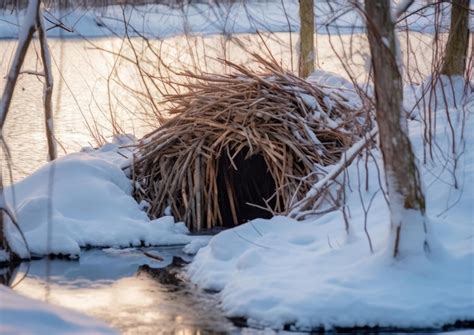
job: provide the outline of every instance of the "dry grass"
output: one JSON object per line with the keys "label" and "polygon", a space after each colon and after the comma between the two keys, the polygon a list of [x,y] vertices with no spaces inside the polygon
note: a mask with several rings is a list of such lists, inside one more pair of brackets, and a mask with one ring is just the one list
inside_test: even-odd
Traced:
{"label": "dry grass", "polygon": [[[254,55],[260,63],[260,71],[255,71],[230,62],[226,64],[235,70],[235,74],[227,75],[184,73],[188,78],[187,93],[167,96],[168,113],[173,117],[156,130],[146,136],[139,142],[134,164],[135,197],[140,201],[144,200],[149,204],[148,213],[153,219],[162,216],[169,206],[174,216],[183,221],[193,230],[203,230],[223,223],[219,207],[218,190],[224,189],[217,184],[219,160],[226,155],[232,165],[236,156],[242,151],[248,157],[258,154],[263,157],[276,186],[272,207],[266,198],[267,208],[272,213],[288,213],[292,204],[303,198],[312,185],[324,175],[323,169],[317,168],[333,164],[338,161],[344,151],[360,138],[363,126],[355,120],[363,116],[362,110],[353,110],[344,98],[332,92],[330,97],[323,89],[316,87],[284,70],[276,63]],[[235,219],[235,193],[231,184],[224,186],[231,203],[231,209]]]}

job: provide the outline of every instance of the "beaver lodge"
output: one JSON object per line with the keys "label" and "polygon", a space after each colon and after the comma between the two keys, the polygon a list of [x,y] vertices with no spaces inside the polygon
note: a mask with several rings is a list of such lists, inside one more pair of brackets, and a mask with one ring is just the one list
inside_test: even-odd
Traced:
{"label": "beaver lodge", "polygon": [[304,197],[310,188],[324,173],[324,166],[334,164],[348,147],[359,137],[361,126],[356,120],[362,115],[362,110],[353,110],[343,97],[334,94],[330,96],[323,90],[283,70],[280,66],[258,57],[262,69],[258,74],[246,67],[228,63],[236,73],[228,75],[207,74],[203,75],[185,74],[190,80],[186,85],[189,92],[166,97],[172,117],[140,141],[134,163],[135,196],[138,201],[146,200],[148,215],[152,218],[163,216],[169,207],[177,219],[185,222],[193,232],[221,226],[231,227],[255,218],[268,218],[275,214],[286,214],[295,202]]}

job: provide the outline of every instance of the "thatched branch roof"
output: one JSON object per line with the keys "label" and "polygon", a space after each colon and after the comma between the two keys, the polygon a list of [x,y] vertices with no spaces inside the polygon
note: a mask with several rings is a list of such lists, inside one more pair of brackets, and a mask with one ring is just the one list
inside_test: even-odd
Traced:
{"label": "thatched branch roof", "polygon": [[266,199],[268,210],[274,213],[286,213],[293,202],[301,198],[323,173],[318,167],[334,164],[348,146],[358,139],[362,131],[361,119],[363,115],[362,110],[353,110],[351,103],[333,91],[329,93],[285,71],[277,65],[259,58],[263,70],[257,73],[237,64],[226,63],[235,70],[234,74],[226,75],[185,73],[191,82],[186,84],[189,92],[166,97],[172,118],[140,141],[134,165],[135,195],[138,200],[146,200],[149,204],[148,214],[152,217],[160,217],[168,206],[177,218],[186,222],[191,229],[199,230],[223,224],[220,210],[219,193],[226,189],[228,200],[238,206],[232,185],[218,185],[219,163],[224,157],[233,169],[238,169],[235,160],[242,155],[246,158],[256,155],[262,156],[275,183],[275,192],[272,199]]}

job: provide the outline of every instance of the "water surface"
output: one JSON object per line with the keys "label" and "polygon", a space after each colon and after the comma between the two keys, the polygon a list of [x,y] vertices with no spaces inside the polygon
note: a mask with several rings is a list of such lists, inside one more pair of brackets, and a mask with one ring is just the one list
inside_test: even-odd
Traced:
{"label": "water surface", "polygon": [[[77,151],[86,146],[97,146],[95,139],[108,141],[113,133],[115,124],[116,131],[132,133],[139,137],[160,125],[153,112],[153,104],[162,100],[163,94],[174,93],[163,82],[168,79],[178,83],[185,81],[182,77],[173,73],[187,70],[195,72],[229,73],[232,69],[215,59],[220,58],[258,68],[247,51],[257,51],[269,58],[270,53],[284,68],[295,71],[297,59],[296,51],[297,35],[285,33],[259,35],[254,34],[197,36],[180,36],[146,42],[138,37],[130,40],[114,37],[87,40],[83,39],[50,39],[55,82],[53,97],[56,137],[60,144],[59,151],[60,155]],[[42,97],[42,78],[24,73],[19,80],[5,127],[5,137],[11,153],[11,165],[12,179],[17,182],[45,163],[47,147],[44,132]],[[366,38],[360,34],[335,36],[316,35],[316,63],[318,68],[333,72],[348,78],[348,74],[341,64],[345,64],[354,78],[361,82],[366,81],[370,64],[369,52]],[[410,32],[410,40],[402,34],[401,43],[408,74],[416,81],[429,73],[432,54],[432,36]],[[3,79],[8,71],[16,44],[16,40],[0,40],[0,75]],[[37,59],[38,44],[36,40],[30,49],[23,70],[41,71],[41,64]],[[131,61],[137,61],[154,79],[154,83],[145,85],[136,66]],[[142,92],[148,93],[153,99],[143,98]],[[0,83],[0,91],[5,83],[4,78]]]}
{"label": "water surface", "polygon": [[[122,250],[112,249],[84,251],[78,261],[62,260],[40,260],[31,262],[27,275],[14,289],[22,294],[79,311],[104,321],[124,334],[143,334],[164,333],[187,334],[206,334],[214,332],[233,333],[238,329],[224,317],[219,309],[216,295],[202,293],[191,284],[182,282],[177,283],[166,281],[160,270],[171,263],[173,257],[182,257],[189,262],[190,258],[182,253],[181,248],[148,248],[147,251],[164,258],[163,262],[146,257],[141,249],[128,249]],[[14,281],[18,281],[25,273],[27,264],[23,264]]]}

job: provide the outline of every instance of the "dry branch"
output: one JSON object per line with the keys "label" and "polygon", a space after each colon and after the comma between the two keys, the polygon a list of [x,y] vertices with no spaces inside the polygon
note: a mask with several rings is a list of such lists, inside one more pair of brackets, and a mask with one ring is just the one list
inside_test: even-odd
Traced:
{"label": "dry branch", "polygon": [[258,156],[262,158],[275,185],[275,192],[265,200],[265,207],[269,206],[273,214],[288,212],[294,202],[304,199],[311,186],[319,180],[321,173],[315,173],[317,167],[336,164],[346,150],[362,137],[365,111],[355,110],[343,99],[333,95],[284,70],[276,63],[254,55],[262,69],[258,72],[224,60],[226,66],[234,69],[235,73],[229,75],[184,73],[186,93],[166,96],[167,113],[173,116],[160,127],[143,138],[138,145],[134,164],[135,188],[134,194],[138,201],[146,200],[149,204],[148,214],[153,218],[161,217],[169,206],[176,218],[185,221],[190,229],[197,230],[223,224],[221,210],[223,192],[228,202],[234,225],[239,223],[236,217],[241,196],[234,185],[225,178],[220,179],[223,168],[237,170],[240,160],[249,160]]}
{"label": "dry branch", "polygon": [[48,160],[51,161],[57,158],[57,154],[56,141],[54,135],[53,115],[52,108],[53,78],[51,62],[51,57],[47,39],[41,7],[39,7],[37,12],[36,19],[37,30],[40,43],[41,55],[43,66],[45,80],[43,98],[45,117],[45,126],[48,145]]}
{"label": "dry branch", "polygon": [[[0,141],[4,141],[3,134],[3,129],[11,103],[18,78],[21,73],[21,69],[25,59],[27,52],[35,31],[38,31],[41,48],[41,55],[43,63],[45,83],[44,94],[45,120],[48,145],[49,161],[57,157],[53,126],[52,105],[52,98],[53,78],[51,70],[51,66],[50,55],[45,32],[40,0],[30,0],[26,11],[25,20],[19,35],[18,45],[10,67],[5,86],[0,103]],[[4,193],[2,179],[3,167],[0,165],[0,250],[4,250],[10,254],[10,261],[18,257],[13,252],[8,244],[5,229],[4,213],[8,215],[10,219],[22,234],[20,228],[7,208]]]}

